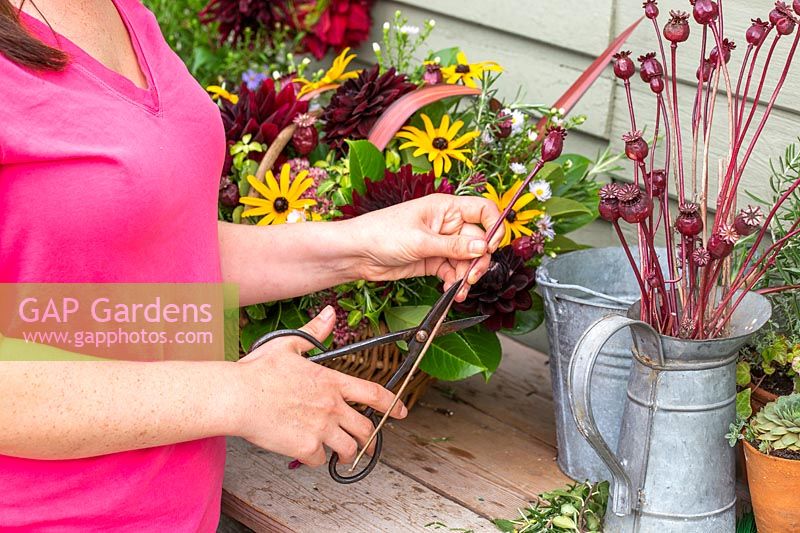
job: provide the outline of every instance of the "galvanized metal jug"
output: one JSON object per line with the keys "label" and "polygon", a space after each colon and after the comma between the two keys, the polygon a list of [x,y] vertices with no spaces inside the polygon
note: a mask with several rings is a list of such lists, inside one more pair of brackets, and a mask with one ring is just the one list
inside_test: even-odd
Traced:
{"label": "galvanized metal jug", "polygon": [[[738,351],[771,317],[771,306],[763,296],[751,292],[744,298],[731,322],[730,334],[727,338],[704,341],[689,341],[660,335],[647,324],[632,318],[638,315],[638,304],[631,307],[627,317],[609,315],[595,323],[578,342],[569,369],[570,403],[577,426],[611,471],[613,486],[605,526],[608,533],[723,533],[735,531],[735,454],[724,437],[735,418],[735,369]],[[592,414],[591,377],[598,354],[609,338],[626,327],[630,329],[633,341],[633,363],[628,382],[626,400],[616,453],[612,451],[598,430]]]}

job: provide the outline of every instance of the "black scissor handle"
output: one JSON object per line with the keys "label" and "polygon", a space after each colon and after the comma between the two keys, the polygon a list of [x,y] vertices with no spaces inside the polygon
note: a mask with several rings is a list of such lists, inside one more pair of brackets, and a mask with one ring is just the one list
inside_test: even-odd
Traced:
{"label": "black scissor handle", "polygon": [[293,336],[300,337],[314,345],[317,348],[323,351],[327,350],[326,346],[311,334],[303,330],[295,329],[283,329],[270,332],[257,339],[251,346],[249,353],[251,353],[261,346],[275,339],[284,337]]}
{"label": "black scissor handle", "polygon": [[[375,449],[368,464],[361,470],[351,476],[343,476],[337,470],[339,459],[338,453],[333,452],[329,461],[328,466],[329,473],[332,479],[338,483],[343,484],[350,484],[358,482],[366,478],[374,469],[377,465],[381,454],[383,441],[383,436],[382,432],[378,432],[375,441]],[[371,408],[363,414],[372,420],[374,428],[380,423],[380,417]]]}

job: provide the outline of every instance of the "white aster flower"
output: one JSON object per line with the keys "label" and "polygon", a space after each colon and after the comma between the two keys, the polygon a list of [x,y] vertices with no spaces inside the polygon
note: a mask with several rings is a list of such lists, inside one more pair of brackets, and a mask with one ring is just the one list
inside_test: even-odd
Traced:
{"label": "white aster flower", "polygon": [[529,140],[534,142],[538,140],[539,136],[539,132],[534,128],[530,130],[529,130],[527,134],[527,136]]}
{"label": "white aster flower", "polygon": [[287,223],[293,224],[294,223],[305,222],[306,218],[305,213],[301,210],[292,210],[287,216]]}
{"label": "white aster flower", "polygon": [[536,224],[539,231],[543,236],[549,240],[552,240],[555,236],[555,232],[553,228],[553,224],[551,216],[545,214],[538,220]]}
{"label": "white aster flower", "polygon": [[511,134],[514,135],[521,133],[524,127],[525,123],[525,115],[521,111],[517,110],[512,110],[507,108],[502,110],[502,114],[509,117],[511,120]]}
{"label": "white aster flower", "polygon": [[401,33],[411,35],[418,35],[420,31],[420,28],[416,26],[406,24],[398,28],[398,31]]}
{"label": "white aster flower", "polygon": [[491,132],[487,129],[488,130],[484,130],[481,136],[481,140],[484,145],[489,145],[493,144],[495,139],[494,138]]}
{"label": "white aster flower", "polygon": [[516,175],[522,175],[527,173],[527,169],[525,165],[518,163],[514,162],[516,163],[511,163],[509,169]]}
{"label": "white aster flower", "polygon": [[389,22],[384,22],[383,25],[383,30],[389,31],[388,30],[390,29],[390,25]]}
{"label": "white aster flower", "polygon": [[542,180],[538,180],[533,182],[529,185],[529,189],[536,199],[542,202],[549,200],[552,196],[552,192],[550,184],[546,181]]}
{"label": "white aster flower", "polygon": [[379,53],[381,50],[379,43],[375,42],[373,42],[372,46],[373,50],[375,53]]}

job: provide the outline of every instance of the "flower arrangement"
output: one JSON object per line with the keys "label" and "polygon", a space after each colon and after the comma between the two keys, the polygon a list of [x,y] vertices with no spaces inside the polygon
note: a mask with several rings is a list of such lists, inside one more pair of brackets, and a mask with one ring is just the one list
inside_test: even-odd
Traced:
{"label": "flower arrangement", "polygon": [[[651,142],[642,132],[630,88],[637,70],[630,52],[621,52],[614,57],[614,74],[623,82],[629,106],[631,130],[623,136],[626,156],[633,162],[633,184],[604,186],[600,193],[600,215],[614,225],[625,249],[629,249],[619,225],[626,223],[637,227],[641,269],[628,251],[641,291],[642,319],[664,334],[687,339],[707,339],[725,335],[728,322],[747,291],[753,290],[784,249],[800,232],[797,219],[788,224],[782,237],[767,244],[769,231],[787,201],[800,185],[800,178],[784,184],[781,194],[765,208],[737,206],[739,185],[787,77],[800,37],[800,32],[793,36],[800,8],[800,0],[791,7],[779,0],[765,22],[756,18],[745,34],[744,58],[738,76],[729,64],[737,47],[725,34],[723,3],[710,0],[690,0],[691,14],[674,10],[662,28],[658,4],[655,0],[644,1],[644,16],[651,21],[656,32],[657,50],[639,56],[639,76],[652,92],[656,110]],[[692,33],[699,34],[702,53],[697,69],[697,85],[689,122],[681,122],[677,77],[677,60],[696,61],[679,52]],[[727,100],[728,144],[724,159],[713,163],[709,155],[719,86],[723,83]],[[667,271],[662,271],[654,246],[658,232],[662,232],[667,246]],[[718,191],[713,219],[707,207],[713,173],[718,173]],[[771,92],[765,92],[767,75],[775,68],[779,69],[778,82]],[[678,213],[674,217],[668,206],[668,194],[677,193]],[[777,57],[778,46],[791,38],[792,44],[782,60]],[[760,99],[769,94],[769,102],[757,121]],[[656,155],[663,156],[664,166],[656,165]],[[668,56],[664,40],[670,45]]]}
{"label": "flower arrangement", "polygon": [[[506,236],[489,272],[453,313],[490,315],[482,327],[435,341],[422,369],[440,379],[460,379],[480,372],[489,377],[502,356],[496,332],[502,330],[522,334],[538,327],[544,315],[540,298],[533,290],[536,266],[542,257],[581,248],[564,235],[597,218],[597,189],[594,176],[615,169],[615,157],[606,152],[597,163],[578,155],[560,155],[565,131],[584,122],[584,117],[564,118],[565,111],[546,106],[500,101],[495,86],[503,67],[492,61],[469,62],[462,49],[450,48],[414,58],[436,25],[432,20],[417,29],[399,13],[383,27],[383,41],[374,45],[375,63],[360,70],[351,67],[357,56],[345,47],[327,69],[311,74],[290,65],[279,77],[264,79],[254,88],[245,81],[234,94],[219,86],[208,89],[218,99],[230,149],[220,185],[219,219],[261,225],[346,219],[433,193],[484,196],[510,212],[504,220]],[[297,327],[327,304],[335,306],[338,321],[330,343],[343,346],[384,326],[394,330],[415,325],[441,293],[439,280],[428,278],[385,283],[354,282],[291,301],[249,306],[242,313],[242,346],[245,351],[258,336],[277,327]],[[537,169],[536,181],[525,180]]]}

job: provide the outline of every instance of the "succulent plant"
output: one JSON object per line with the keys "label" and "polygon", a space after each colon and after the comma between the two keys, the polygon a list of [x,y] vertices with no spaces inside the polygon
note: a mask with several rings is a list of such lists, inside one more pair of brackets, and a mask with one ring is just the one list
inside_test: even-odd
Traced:
{"label": "succulent plant", "polygon": [[759,446],[759,450],[765,453],[775,450],[786,450],[800,452],[800,393],[779,397],[776,401],[768,403],[751,421],[750,426],[753,438]]}

